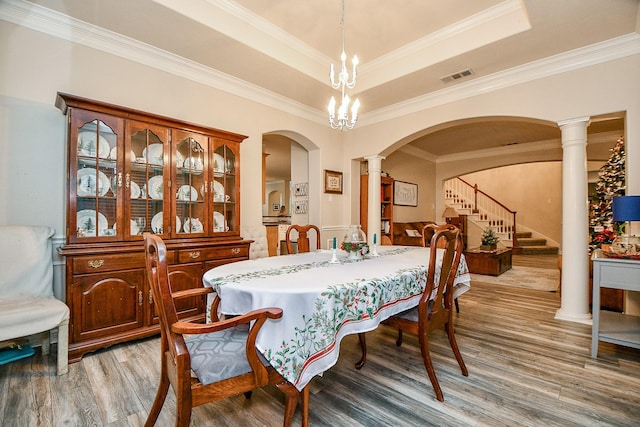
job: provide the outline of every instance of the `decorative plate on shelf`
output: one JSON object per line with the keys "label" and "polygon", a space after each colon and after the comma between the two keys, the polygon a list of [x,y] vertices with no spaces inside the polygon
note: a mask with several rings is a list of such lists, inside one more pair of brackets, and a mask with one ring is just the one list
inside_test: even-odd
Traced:
{"label": "decorative plate on shelf", "polygon": [[156,144],[151,144],[143,150],[142,155],[146,160],[150,164],[159,165],[163,165],[163,145],[158,143],[154,143]]}
{"label": "decorative plate on shelf", "polygon": [[[117,160],[117,147],[113,147],[111,150],[108,158],[112,160]],[[130,160],[131,162],[135,162],[136,161],[136,157],[134,152],[132,149],[130,152]]]}
{"label": "decorative plate on shelf", "polygon": [[156,214],[153,217],[151,221],[151,228],[152,232],[158,234],[162,234],[163,230],[163,212],[161,211]]}
{"label": "decorative plate on shelf", "polygon": [[203,231],[203,225],[201,221],[197,218],[186,218],[185,220],[183,229],[185,233],[202,233]]}
{"label": "decorative plate on shelf", "polygon": [[162,175],[157,175],[149,179],[147,187],[148,194],[150,198],[154,199],[159,200],[163,199],[163,187],[164,181]]}
{"label": "decorative plate on shelf", "polygon": [[96,237],[96,227],[100,236],[107,235],[108,226],[108,222],[105,216],[99,212],[97,214],[97,228],[96,225],[96,210],[86,209],[77,212],[77,225],[78,233],[80,237]]}
{"label": "decorative plate on shelf", "polygon": [[183,167],[184,163],[184,158],[183,154],[178,151],[176,151],[176,167]]}
{"label": "decorative plate on shelf", "polygon": [[200,173],[204,170],[204,166],[203,163],[201,159],[196,157],[189,157],[184,160],[183,166],[185,169],[189,169],[192,173]]}
{"label": "decorative plate on shelf", "polygon": [[78,147],[77,154],[84,156],[91,156],[93,157],[97,155],[101,158],[108,159],[111,149],[109,143],[101,134],[98,139],[99,142],[96,145],[96,133],[94,132],[83,131],[78,133]]}
{"label": "decorative plate on shelf", "polygon": [[220,173],[224,173],[225,171],[225,162],[223,156],[217,153],[214,153],[214,172]]}
{"label": "decorative plate on shelf", "polygon": [[131,236],[138,235],[140,231],[139,228],[134,220],[130,220],[130,234]]}
{"label": "decorative plate on shelf", "polygon": [[77,171],[77,196],[96,196],[96,188],[97,190],[97,195],[104,196],[110,189],[110,179],[101,171],[97,171],[93,168],[82,168]]}
{"label": "decorative plate on shelf", "polygon": [[214,212],[214,231],[217,232],[221,232],[228,231],[228,228],[223,214],[219,212]]}
{"label": "decorative plate on shelf", "polygon": [[196,189],[192,186],[188,185],[183,185],[177,190],[176,198],[181,201],[198,201],[198,193]]}
{"label": "decorative plate on shelf", "polygon": [[141,193],[140,186],[139,188],[138,184],[133,181],[131,181],[130,184],[130,198],[132,199],[136,199],[140,197]]}
{"label": "decorative plate on shelf", "polygon": [[[163,234],[163,210],[154,215],[151,221],[151,231],[156,234]],[[176,215],[176,232],[179,232],[182,226],[180,219]]]}
{"label": "decorative plate on shelf", "polygon": [[218,181],[214,180],[214,201],[217,202],[224,202],[225,198],[225,193],[224,186]]}

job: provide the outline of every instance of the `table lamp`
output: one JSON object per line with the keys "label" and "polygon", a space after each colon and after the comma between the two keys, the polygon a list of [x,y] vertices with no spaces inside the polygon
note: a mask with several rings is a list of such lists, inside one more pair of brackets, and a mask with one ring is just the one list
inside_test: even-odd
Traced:
{"label": "table lamp", "polygon": [[626,222],[625,229],[625,234],[621,236],[617,236],[612,244],[611,249],[615,254],[624,255],[636,255],[640,254],[640,237],[636,236],[630,235],[630,221],[640,221],[640,195],[632,196],[621,196],[612,198],[613,222]]}
{"label": "table lamp", "polygon": [[446,207],[445,211],[444,211],[442,216],[448,224],[452,222],[452,218],[456,218],[460,216],[459,215],[455,209],[451,207]]}

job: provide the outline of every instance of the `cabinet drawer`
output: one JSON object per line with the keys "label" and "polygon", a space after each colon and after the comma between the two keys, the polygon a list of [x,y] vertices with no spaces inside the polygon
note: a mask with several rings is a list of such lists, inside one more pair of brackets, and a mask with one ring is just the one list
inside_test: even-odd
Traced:
{"label": "cabinet drawer", "polygon": [[73,258],[73,268],[74,274],[81,274],[119,270],[145,268],[144,252],[138,253],[132,253],[112,255],[105,255],[83,256]]}
{"label": "cabinet drawer", "polygon": [[178,250],[178,263],[185,263],[197,261],[201,261],[231,258],[248,258],[248,245],[243,245],[241,246],[232,246],[220,247],[202,248],[187,250]]}
{"label": "cabinet drawer", "polygon": [[[120,270],[127,270],[132,269],[145,268],[144,252],[133,252],[134,253],[104,255],[82,256],[74,257],[72,261],[73,269],[74,274],[84,274]],[[167,251],[167,260],[169,264],[174,263],[175,257],[173,251]]]}

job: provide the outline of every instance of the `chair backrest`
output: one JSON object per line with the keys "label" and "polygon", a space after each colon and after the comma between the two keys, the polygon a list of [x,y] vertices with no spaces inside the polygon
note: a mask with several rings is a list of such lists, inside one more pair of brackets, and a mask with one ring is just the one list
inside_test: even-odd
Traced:
{"label": "chair backrest", "polygon": [[[460,262],[463,246],[459,228],[449,224],[441,226],[431,225],[426,226],[434,231],[430,244],[431,249],[430,253],[426,287],[419,304],[419,310],[427,310],[430,330],[447,323],[453,301],[453,292],[451,292],[456,272]],[[437,269],[436,267],[441,257],[441,268]],[[435,276],[436,269],[439,271],[439,277]]]}
{"label": "chair backrest", "polygon": [[[435,230],[438,226],[432,223],[424,225],[421,231],[422,237],[422,241],[421,243],[423,247],[430,247],[432,238],[434,234]],[[438,241],[439,246],[435,246],[438,247],[443,248],[444,243],[442,241]],[[448,226],[449,224],[445,224]]]}
{"label": "chair backrest", "polygon": [[303,226],[301,225],[292,225],[287,229],[286,236],[286,242],[287,250],[289,254],[294,254],[293,246],[290,235],[293,230],[297,231],[298,235],[297,244],[297,252],[299,253],[310,252],[310,240],[308,234],[310,230],[315,230],[316,236],[317,249],[321,249],[320,231],[318,227],[314,225],[307,224]]}
{"label": "chair backrest", "polygon": [[154,302],[159,319],[163,349],[170,352],[174,362],[181,355],[188,358],[187,348],[182,335],[171,332],[171,326],[179,320],[172,295],[168,271],[167,256],[166,247],[162,239],[157,236],[147,233],[145,236],[145,261],[149,286],[153,294]]}
{"label": "chair backrest", "polygon": [[393,244],[391,239],[389,236],[385,235],[384,234],[381,238],[381,244],[384,245],[391,245]]}
{"label": "chair backrest", "polygon": [[53,275],[51,238],[55,232],[52,228],[45,226],[0,226],[0,286],[0,298],[30,296],[37,297],[53,297]]}
{"label": "chair backrest", "polygon": [[268,244],[266,231],[266,227],[263,225],[257,225],[253,226],[243,226],[241,229],[241,234],[244,239],[254,240],[250,247],[249,256],[250,259],[256,259],[270,256],[269,255]]}

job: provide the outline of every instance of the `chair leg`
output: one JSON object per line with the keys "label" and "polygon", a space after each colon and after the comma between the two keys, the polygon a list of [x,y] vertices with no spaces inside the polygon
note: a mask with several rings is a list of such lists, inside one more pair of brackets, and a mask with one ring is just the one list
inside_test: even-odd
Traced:
{"label": "chair leg", "polygon": [[[285,394],[285,407],[283,425],[285,427],[291,426],[300,393],[292,384],[286,381],[276,384],[276,387]],[[304,419],[305,411],[306,409],[308,414],[308,401],[306,408],[304,405],[304,397],[303,400],[302,405],[303,417],[303,423],[302,425],[306,427]],[[303,398],[304,396],[304,392],[306,391],[308,397],[308,384],[303,391]]]}
{"label": "chair leg", "polygon": [[302,407],[302,419],[301,426],[304,427],[308,427],[309,418],[308,416],[308,412],[310,397],[310,387],[308,384],[302,391],[302,403],[301,401]]}
{"label": "chair leg", "polygon": [[366,340],[365,333],[358,333],[359,343],[361,348],[362,356],[361,354],[361,359],[355,364],[355,368],[358,370],[362,368],[366,362]]}
{"label": "chair leg", "polygon": [[251,399],[252,393],[252,391],[248,391],[244,393],[245,398],[247,399]]}
{"label": "chair leg", "polygon": [[48,355],[50,352],[50,331],[45,331],[41,333],[41,349],[42,355]]}
{"label": "chair leg", "polygon": [[[165,361],[162,359],[163,366],[161,374],[160,381],[154,401],[145,423],[145,427],[153,427],[155,424],[160,413],[166,398],[170,384],[164,366]],[[178,407],[181,405],[178,401]],[[179,414],[179,408],[178,411]]]}
{"label": "chair leg", "polygon": [[456,310],[456,313],[459,313],[460,312],[458,298],[455,298],[454,301],[455,306]]}
{"label": "chair leg", "polygon": [[400,329],[398,329],[398,337],[396,341],[396,345],[399,346],[401,346],[403,341],[403,331]]}
{"label": "chair leg", "polygon": [[442,391],[436,376],[434,368],[431,360],[427,334],[421,335],[419,340],[424,365],[427,371],[428,376],[431,382],[435,392],[437,400],[444,401],[444,399]]}
{"label": "chair leg", "polygon": [[57,348],[57,374],[60,375],[66,374],[68,371],[68,319],[61,323],[58,327]]}
{"label": "chair leg", "polygon": [[446,326],[447,336],[452,349],[458,363],[461,369],[463,376],[468,376],[468,371],[458,347],[455,337],[454,328],[451,320]]}

